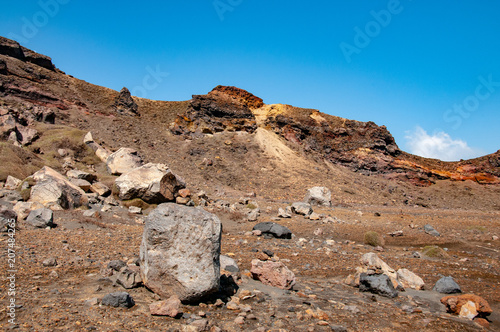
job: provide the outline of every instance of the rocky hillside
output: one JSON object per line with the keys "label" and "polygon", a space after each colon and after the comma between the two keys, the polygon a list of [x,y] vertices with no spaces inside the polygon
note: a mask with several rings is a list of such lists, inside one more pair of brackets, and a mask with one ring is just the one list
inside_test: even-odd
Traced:
{"label": "rocky hillside", "polygon": [[[76,162],[98,172],[100,165],[81,141],[86,131],[91,131],[96,140],[111,151],[124,147],[136,149],[146,161],[166,163],[195,187],[217,188],[223,191],[257,192],[271,198],[289,199],[303,192],[311,182],[318,185],[328,184],[343,204],[381,202],[379,192],[382,187],[384,201],[440,207],[440,202],[449,200],[431,189],[422,194],[418,187],[443,186],[443,181],[450,183],[459,182],[464,186],[487,193],[497,193],[495,187],[476,187],[477,184],[500,184],[500,152],[476,159],[458,162],[445,162],[413,156],[400,150],[389,131],[383,126],[328,115],[312,109],[303,109],[283,104],[267,105],[259,98],[239,88],[219,86],[205,95],[194,95],[191,100],[183,102],[154,101],[130,96],[130,92],[125,88],[119,92],[82,81],[64,73],[56,68],[49,57],[35,53],[6,38],[0,38],[0,131],[3,167],[0,171],[0,181],[5,180],[8,174],[24,179],[45,164],[61,170],[66,160],[56,153],[57,149],[69,147]],[[484,200],[473,193],[471,204]],[[497,206],[493,198],[488,206]]]}

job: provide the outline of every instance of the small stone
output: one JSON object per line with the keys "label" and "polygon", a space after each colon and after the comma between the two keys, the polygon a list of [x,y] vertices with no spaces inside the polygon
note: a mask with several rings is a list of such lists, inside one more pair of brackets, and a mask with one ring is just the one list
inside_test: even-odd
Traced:
{"label": "small stone", "polygon": [[[179,315],[181,302],[177,296],[171,296],[170,298],[164,301],[160,301],[152,303],[149,307],[151,315],[164,316],[175,317]],[[202,317],[204,316],[199,315]]]}
{"label": "small stone", "polygon": [[317,213],[313,212],[309,215],[308,219],[309,218],[311,220],[319,220],[321,219],[321,215]]}
{"label": "small stone", "polygon": [[226,304],[226,308],[229,310],[239,310],[239,305],[236,303],[232,301],[231,301]]}
{"label": "small stone", "polygon": [[57,279],[59,277],[58,273],[54,270],[49,273],[49,277],[52,279]]}
{"label": "small stone", "polygon": [[252,233],[254,236],[260,236],[262,235],[262,231],[260,230],[253,230]]}
{"label": "small stone", "polygon": [[122,307],[129,308],[135,305],[135,303],[133,299],[128,292],[115,292],[115,293],[111,293],[104,296],[101,301],[102,305],[104,305],[116,307]]}
{"label": "small stone", "polygon": [[492,240],[495,241],[496,241],[500,238],[498,236],[494,235],[493,237],[492,235]]}
{"label": "small stone", "polygon": [[474,322],[477,324],[482,327],[487,329],[488,327],[489,329],[490,325],[488,321],[489,320],[487,320],[483,318],[476,318],[475,317]]}
{"label": "small stone", "polygon": [[139,207],[134,206],[130,206],[129,209],[129,213],[136,214],[142,214],[142,209]]}
{"label": "small stone", "polygon": [[43,266],[48,267],[52,267],[57,265],[57,261],[55,257],[51,257],[46,259],[42,262]]}
{"label": "small stone", "polygon": [[438,237],[440,236],[440,233],[434,229],[434,227],[428,224],[424,226],[424,229],[425,233],[426,233],[433,236]]}
{"label": "small stone", "polygon": [[245,318],[241,316],[239,316],[233,321],[237,324],[244,324],[245,320]]}

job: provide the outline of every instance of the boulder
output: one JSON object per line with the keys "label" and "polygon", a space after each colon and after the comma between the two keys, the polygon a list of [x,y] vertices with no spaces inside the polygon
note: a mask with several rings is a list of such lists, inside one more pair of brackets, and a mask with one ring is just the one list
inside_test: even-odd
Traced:
{"label": "boulder", "polygon": [[251,263],[251,273],[253,278],[260,281],[265,284],[283,289],[291,289],[295,284],[295,277],[294,273],[287,268],[282,262],[262,261],[258,259],[254,259]]}
{"label": "boulder", "polygon": [[392,282],[390,278],[385,274],[381,274],[369,275],[363,272],[360,276],[360,284],[359,288],[361,292],[369,292],[380,295],[386,297],[393,298],[398,296],[398,293],[394,287]]}
{"label": "boulder", "polygon": [[80,188],[84,191],[86,192],[90,192],[91,187],[91,183],[86,180],[83,179],[71,178],[68,180],[73,184]]}
{"label": "boulder", "polygon": [[291,214],[290,214],[282,208],[279,208],[278,211],[278,217],[283,218],[291,218]]}
{"label": "boulder", "polygon": [[261,232],[261,234],[267,234],[271,235],[276,238],[292,239],[292,232],[286,227],[273,222],[261,222],[253,227],[254,232],[255,231],[257,230]]}
{"label": "boulder", "polygon": [[91,183],[95,182],[97,179],[96,175],[86,172],[79,170],[69,170],[66,174],[67,177],[70,178],[77,179],[81,179],[87,181]]}
{"label": "boulder", "polygon": [[31,202],[37,202],[49,208],[58,209],[70,209],[79,207],[87,204],[87,198],[83,190],[69,181],[63,176],[48,166],[44,166],[40,171],[36,172],[33,177],[37,183],[32,187],[30,199]]}
{"label": "boulder", "polygon": [[108,157],[111,155],[111,152],[104,148],[94,141],[93,137],[90,131],[84,137],[84,144],[85,144],[90,147],[93,151],[95,151],[97,157],[103,162],[107,162]]}
{"label": "boulder", "polygon": [[143,237],[140,249],[140,262],[142,279],[145,286],[163,298],[167,298],[176,294],[182,302],[196,302],[213,293],[218,291],[220,283],[220,265],[219,260],[221,240],[221,223],[218,217],[200,208],[190,207],[169,203],[165,203],[160,205],[150,213],[145,222]]}
{"label": "boulder", "polygon": [[109,155],[106,161],[107,169],[110,174],[115,175],[120,175],[129,172],[138,167],[142,166],[142,159],[138,156],[138,152],[136,150],[128,148],[120,148],[119,150]]}
{"label": "boulder", "polygon": [[133,265],[128,265],[121,268],[115,276],[117,284],[127,289],[136,288],[142,284],[142,279],[140,275],[140,267]]}
{"label": "boulder", "polygon": [[308,189],[306,195],[303,201],[311,205],[325,206],[330,207],[331,205],[331,192],[328,188],[324,187],[315,187]]}
{"label": "boulder", "polygon": [[123,87],[116,99],[113,106],[116,112],[120,114],[129,115],[137,115],[138,111],[138,106],[133,99],[129,90],[125,87]]}
{"label": "boulder", "polygon": [[31,211],[26,220],[27,223],[35,227],[40,228],[52,227],[54,226],[53,219],[53,211],[49,209],[45,208],[41,208],[43,209],[38,209]]}
{"label": "boulder", "polygon": [[100,196],[107,196],[111,194],[111,192],[110,188],[101,182],[96,182],[91,185],[90,190]]}
{"label": "boulder", "polygon": [[28,145],[32,143],[37,139],[39,138],[39,134],[37,130],[33,128],[18,125],[17,128],[20,138],[19,140],[22,145]]}
{"label": "boulder", "polygon": [[8,175],[6,181],[4,185],[4,188],[8,190],[16,190],[21,184],[22,182],[23,181],[12,176]]}
{"label": "boulder", "polygon": [[104,296],[101,301],[102,305],[110,306],[115,307],[120,307],[129,308],[134,306],[135,302],[128,292],[115,292],[111,293]]}
{"label": "boulder", "polygon": [[444,277],[438,280],[433,288],[434,291],[445,294],[450,294],[461,293],[461,289],[460,287],[451,276],[447,276],[449,277]]}
{"label": "boulder", "polygon": [[174,295],[164,301],[160,301],[152,303],[149,307],[151,315],[162,316],[168,316],[174,318],[180,314],[180,308],[181,302],[178,297]]}
{"label": "boulder", "polygon": [[422,278],[421,278],[411,271],[407,269],[399,269],[397,272],[397,278],[404,288],[409,288],[419,290],[423,290],[425,286],[425,284]]}
{"label": "boulder", "polygon": [[294,202],[291,206],[292,212],[294,212],[296,214],[303,215],[307,217],[313,212],[313,211],[310,204],[302,202]]}
{"label": "boulder", "polygon": [[[448,296],[444,297],[440,300],[442,304],[446,306],[447,312],[453,313],[471,319],[477,316],[483,318],[488,316],[492,313],[492,309],[487,301],[481,297],[476,295],[470,294],[465,294],[463,295],[456,295]],[[470,317],[474,310],[476,311],[476,315],[471,318]],[[468,303],[472,301],[473,307]],[[464,310],[464,305],[466,307]]]}
{"label": "boulder", "polygon": [[397,280],[397,275],[396,271],[387,264],[374,253],[366,253],[361,257],[361,261],[362,265],[369,267],[373,267],[377,269],[381,269],[383,273],[389,277],[394,280]]}
{"label": "boulder", "polygon": [[122,175],[114,181],[119,192],[118,197],[123,200],[127,200],[135,198],[139,198],[146,202],[155,204],[169,201],[173,201],[176,197],[179,190],[185,187],[185,182],[179,177],[171,172],[165,164],[157,164],[149,163],[145,165],[134,169]]}
{"label": "boulder", "polygon": [[440,235],[440,233],[433,228],[433,226],[426,224],[424,227],[424,232],[432,236],[439,237]]}
{"label": "boulder", "polygon": [[38,209],[40,209],[44,207],[43,205],[37,202],[18,202],[14,205],[13,210],[17,213],[18,219],[19,220],[23,220],[29,215],[31,211]]}

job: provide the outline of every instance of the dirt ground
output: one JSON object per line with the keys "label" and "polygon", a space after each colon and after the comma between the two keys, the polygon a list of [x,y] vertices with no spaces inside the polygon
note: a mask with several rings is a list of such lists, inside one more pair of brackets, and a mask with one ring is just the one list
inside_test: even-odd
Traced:
{"label": "dirt ground", "polygon": [[[414,208],[397,209],[383,206],[357,206],[353,207],[314,208],[316,212],[336,218],[335,224],[308,220],[299,215],[275,221],[293,230],[293,239],[270,239],[249,235],[255,223],[244,220],[230,212],[213,209],[223,222],[222,253],[235,258],[241,268],[240,291],[247,289],[257,296],[243,302],[251,306],[251,316],[241,325],[233,322],[240,313],[208,303],[182,307],[182,311],[193,316],[179,319],[150,316],[148,305],[158,299],[144,287],[128,290],[137,304],[131,309],[119,309],[92,304],[90,300],[122,289],[109,283],[100,273],[110,260],[119,259],[130,261],[138,256],[143,226],[144,216],[131,215],[124,209],[117,207],[96,219],[83,217],[81,210],[56,212],[56,229],[33,230],[21,222],[16,237],[16,305],[18,331],[132,331],[181,330],[202,310],[211,325],[226,331],[252,331],[264,326],[265,330],[310,331],[329,331],[334,326],[343,326],[349,331],[405,331],[417,329],[425,331],[474,331],[482,329],[472,322],[447,314],[439,301],[442,295],[430,290],[441,276],[453,276],[464,292],[479,295],[488,301],[494,312],[489,318],[491,330],[500,330],[500,242],[491,240],[494,235],[500,235],[500,212],[491,212]],[[369,229],[384,235],[386,241],[385,250],[377,254],[394,269],[407,268],[423,278],[426,284],[426,291],[406,290],[393,300],[365,293],[343,283],[343,279],[354,271],[362,254],[373,251],[373,247],[363,244],[363,235]],[[247,276],[251,260],[263,249],[269,249],[297,275],[297,285],[293,291],[286,291],[263,285]],[[258,196],[255,200],[262,212],[258,222],[274,220],[278,208],[287,204],[261,200]],[[434,244],[447,249],[448,258],[415,258],[413,253]],[[307,310],[318,308],[327,314],[327,327],[320,319],[306,316]],[[433,237],[423,232],[424,224],[431,224],[441,233],[441,237]],[[42,261],[54,256],[59,264],[54,267],[43,267]],[[4,308],[0,313],[0,324],[6,329],[10,325]],[[403,230],[403,237],[391,237],[387,233]],[[6,299],[6,283],[1,284],[2,301]],[[8,237],[4,234],[0,241],[6,246]],[[231,203],[238,198],[224,197]]]}

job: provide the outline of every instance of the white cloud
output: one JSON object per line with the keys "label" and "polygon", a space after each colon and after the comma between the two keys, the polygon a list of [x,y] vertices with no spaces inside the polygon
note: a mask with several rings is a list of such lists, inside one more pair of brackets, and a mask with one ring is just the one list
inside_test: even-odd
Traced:
{"label": "white cloud", "polygon": [[457,161],[461,159],[469,159],[478,157],[484,155],[483,151],[469,147],[467,143],[460,139],[452,139],[450,135],[442,131],[429,135],[424,129],[418,126],[413,131],[407,132],[405,137],[407,141],[406,145],[410,153],[423,157],[439,159],[445,161]]}

